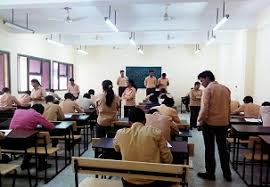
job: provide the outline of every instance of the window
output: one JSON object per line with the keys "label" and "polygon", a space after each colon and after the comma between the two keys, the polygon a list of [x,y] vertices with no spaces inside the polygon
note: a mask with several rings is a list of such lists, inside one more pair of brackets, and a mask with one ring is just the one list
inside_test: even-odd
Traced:
{"label": "window", "polygon": [[0,89],[2,90],[3,87],[9,87],[10,89],[10,69],[9,58],[9,54],[8,52],[0,51]]}
{"label": "window", "polygon": [[69,79],[73,77],[73,66],[74,65],[70,64],[59,62],[54,61],[53,64],[53,89],[58,90],[67,90],[68,83]]}
{"label": "window", "polygon": [[32,79],[36,79],[40,82],[43,87],[43,88],[47,90],[51,88],[50,81],[51,83],[50,74],[50,60],[33,57],[22,55],[18,55],[18,81],[19,79],[18,90],[19,92],[23,92],[31,89],[31,81]]}

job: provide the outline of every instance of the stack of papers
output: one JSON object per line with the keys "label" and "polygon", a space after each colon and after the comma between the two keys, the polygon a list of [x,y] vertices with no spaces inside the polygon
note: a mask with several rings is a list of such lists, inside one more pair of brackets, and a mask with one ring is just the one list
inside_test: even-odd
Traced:
{"label": "stack of papers", "polygon": [[262,120],[261,119],[253,118],[244,118],[246,122],[251,122],[258,123],[262,123]]}
{"label": "stack of papers", "polygon": [[168,142],[167,143],[167,147],[170,148],[173,146]]}

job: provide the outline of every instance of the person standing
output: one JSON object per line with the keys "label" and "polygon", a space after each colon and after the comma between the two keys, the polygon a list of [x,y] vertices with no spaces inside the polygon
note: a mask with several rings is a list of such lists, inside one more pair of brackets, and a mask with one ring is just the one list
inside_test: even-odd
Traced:
{"label": "person standing", "polygon": [[128,115],[129,111],[133,108],[135,108],[136,102],[136,97],[137,87],[135,85],[133,80],[129,80],[128,83],[128,85],[123,94],[122,97],[124,101],[124,117],[128,117]]}
{"label": "person standing", "polygon": [[97,98],[96,103],[96,108],[98,116],[97,120],[96,131],[96,137],[98,138],[102,137],[106,137],[111,128],[111,123],[116,120],[117,120],[117,115],[120,104],[119,105],[120,101],[119,97],[114,94],[112,81],[108,80],[104,80],[102,83],[103,93]]}
{"label": "person standing", "polygon": [[33,88],[31,92],[31,96],[32,104],[44,104],[46,93],[44,89],[42,87],[40,83],[37,79],[32,79],[31,82],[31,86],[32,84]]}
{"label": "person standing", "polygon": [[149,70],[149,76],[146,77],[144,81],[144,85],[146,88],[146,96],[150,94],[155,92],[155,89],[157,85],[157,80],[155,76],[154,77],[154,72],[153,70]]}
{"label": "person standing", "polygon": [[119,97],[122,97],[122,95],[127,87],[128,83],[128,78],[125,76],[124,71],[125,70],[121,70],[120,72],[120,76],[117,78],[118,92]]}
{"label": "person standing", "polygon": [[190,118],[190,129],[195,128],[196,128],[197,124],[197,119],[199,114],[200,108],[201,103],[202,91],[200,88],[200,82],[195,82],[194,87],[190,92],[189,94],[190,100],[190,113],[191,111]]}
{"label": "person standing", "polygon": [[80,94],[80,90],[78,85],[74,83],[74,79],[72,78],[70,78],[70,84],[68,86],[68,92],[72,94],[75,98],[75,99],[79,99],[78,98]]}
{"label": "person standing", "polygon": [[231,93],[229,89],[215,81],[215,75],[210,71],[204,71],[197,76],[200,81],[205,88],[202,95],[201,109],[199,113],[197,125],[198,130],[202,130],[204,140],[205,150],[205,163],[206,173],[198,173],[198,177],[203,178],[201,179],[215,180],[215,169],[216,165],[215,158],[215,138],[217,144],[223,176],[227,181],[232,181],[231,174],[229,163],[229,154],[227,150],[226,142],[227,130],[229,125],[230,113],[230,109]]}
{"label": "person standing", "polygon": [[166,73],[162,73],[162,75],[158,80],[158,87],[161,91],[162,88],[167,90],[167,88],[169,85],[169,80],[166,76],[168,75]]}

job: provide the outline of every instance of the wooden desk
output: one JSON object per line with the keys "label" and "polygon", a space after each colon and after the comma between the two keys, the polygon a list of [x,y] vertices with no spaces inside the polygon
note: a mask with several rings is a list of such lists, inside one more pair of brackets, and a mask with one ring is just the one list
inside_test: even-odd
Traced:
{"label": "wooden desk", "polygon": [[[252,136],[265,135],[270,135],[270,127],[256,126],[238,125],[233,125],[232,128],[232,130],[234,134],[234,143],[233,156],[233,160],[232,164],[234,169],[238,172],[238,161],[239,153],[240,137],[244,135]],[[237,142],[236,140],[237,138]]]}
{"label": "wooden desk", "polygon": [[[103,149],[112,150],[114,151],[113,142],[113,138],[101,138],[95,142],[92,146],[92,148],[95,148],[95,158],[97,158],[99,154],[99,149]],[[173,154],[179,155],[183,155],[183,159],[184,157],[187,161],[187,165],[188,163],[188,157],[189,157],[188,153],[188,149],[187,142],[181,142],[173,141],[169,143],[172,145],[171,150]]]}
{"label": "wooden desk", "polygon": [[250,122],[245,120],[245,117],[231,117],[230,120],[230,124],[233,125],[262,125],[262,123],[260,122]]}
{"label": "wooden desk", "polygon": [[[270,162],[270,135],[261,135],[259,136],[263,143],[262,145],[261,156],[262,159],[263,155],[265,148],[268,154],[267,173],[266,171],[265,184],[268,185],[269,185],[269,178]],[[260,179],[260,186],[263,186],[262,177],[262,169],[263,165],[261,161]]]}

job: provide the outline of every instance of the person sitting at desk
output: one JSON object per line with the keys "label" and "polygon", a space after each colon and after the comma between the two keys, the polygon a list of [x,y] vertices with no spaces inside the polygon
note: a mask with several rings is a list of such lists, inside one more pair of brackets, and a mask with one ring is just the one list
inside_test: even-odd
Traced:
{"label": "person sitting at desk", "polygon": [[160,106],[157,95],[154,94],[149,97],[149,101],[146,103],[145,108],[147,110],[151,109],[151,108],[156,106]]}
{"label": "person sitting at desk", "polygon": [[94,89],[90,89],[88,92],[88,93],[90,96],[90,98],[95,105],[96,100],[95,91]]}
{"label": "person sitting at desk", "polygon": [[65,118],[64,114],[60,106],[56,104],[54,104],[54,102],[55,98],[51,95],[49,95],[45,97],[45,103],[46,101],[45,108],[43,115],[47,120],[51,121],[64,120]]}
{"label": "person sitting at desk", "polygon": [[30,106],[31,104],[31,98],[30,94],[31,96],[31,91],[27,90],[29,91],[25,91],[23,95],[20,96],[19,101],[20,102],[22,106],[28,106],[26,105]]}
{"label": "person sitting at desk", "polygon": [[239,101],[233,100],[231,100],[231,104],[230,105],[231,111],[233,111],[237,110],[240,106],[240,105]]}
{"label": "person sitting at desk", "polygon": [[[167,146],[167,142],[162,133],[159,129],[149,126],[145,126],[146,119],[144,111],[138,108],[130,109],[129,116],[129,120],[133,125],[129,128],[125,128],[118,130],[113,141],[114,148],[117,152],[121,152],[122,160],[135,161],[145,162],[160,163],[172,163],[173,159],[172,154],[170,150]],[[171,183],[144,179],[128,178],[123,178],[122,181],[124,187],[135,186],[148,186],[154,187],[158,186],[163,187],[172,185]]]}
{"label": "person sitting at desk", "polygon": [[61,102],[59,105],[61,108],[64,114],[72,113],[76,113],[76,112],[80,113],[84,112],[82,108],[73,100],[75,99],[73,95],[74,94],[68,93],[67,93],[64,95],[65,101]]}
{"label": "person sitting at desk", "polygon": [[241,114],[239,113],[244,112],[244,116],[246,117],[250,117],[257,118],[259,116],[260,106],[255,104],[253,104],[253,98],[250,96],[245,96],[243,100],[244,104],[239,107],[239,108],[232,112],[232,114]]}
{"label": "person sitting at desk", "polygon": [[95,106],[94,102],[92,102],[94,101],[90,99],[90,95],[89,93],[85,93],[83,96],[83,98],[79,98],[77,101],[78,105],[84,110],[88,110],[90,107],[91,106]]}
{"label": "person sitting at desk", "polygon": [[50,89],[48,93],[48,95],[54,96],[53,97],[57,100],[61,100],[61,99],[57,93],[56,94],[54,89]]}
{"label": "person sitting at desk", "polygon": [[117,115],[120,104],[120,98],[114,94],[112,81],[108,80],[104,80],[102,83],[103,93],[97,98],[96,103],[96,108],[98,116],[97,120],[96,131],[96,137],[98,138],[102,137],[106,137],[106,136],[110,130],[112,122],[116,120],[117,120]]}
{"label": "person sitting at desk", "polygon": [[[55,126],[42,116],[42,115],[44,111],[44,107],[40,104],[34,104],[31,108],[27,110],[23,109],[17,109],[15,112],[10,124],[10,129],[32,130],[36,129],[38,125],[42,125],[45,129],[51,130],[55,128]],[[22,163],[21,168],[22,169],[26,169],[28,166],[32,156],[30,154],[26,154]],[[39,161],[39,169],[41,170],[45,169],[44,166],[45,158],[40,156]],[[36,143],[30,142],[28,147],[32,147]]]}
{"label": "person sitting at desk", "polygon": [[2,90],[3,94],[0,99],[0,107],[12,107],[14,105],[21,105],[21,103],[15,98],[17,97],[12,96],[10,93],[10,89],[6,87],[5,86]]}
{"label": "person sitting at desk", "polygon": [[167,141],[171,141],[171,136],[178,135],[179,133],[179,131],[176,125],[172,122],[170,117],[161,114],[155,109],[151,109],[146,116],[146,126],[149,126],[160,129],[163,135]]}
{"label": "person sitting at desk", "polygon": [[261,107],[260,108],[260,114],[259,118],[261,118],[263,123],[263,126],[270,127],[270,102],[263,102]]}
{"label": "person sitting at desk", "polygon": [[181,123],[180,119],[175,108],[173,108],[174,106],[174,100],[175,99],[166,97],[162,104],[159,106],[151,108],[154,109],[158,110],[161,114],[162,114],[166,116],[172,117],[171,118],[171,119],[174,123],[179,124]]}

